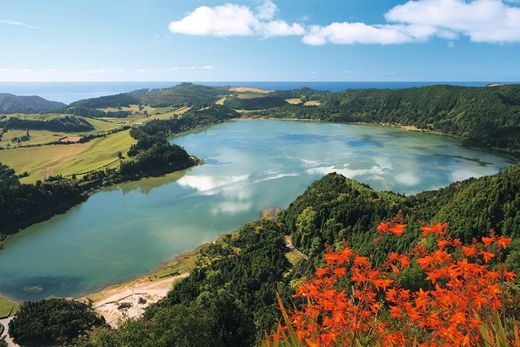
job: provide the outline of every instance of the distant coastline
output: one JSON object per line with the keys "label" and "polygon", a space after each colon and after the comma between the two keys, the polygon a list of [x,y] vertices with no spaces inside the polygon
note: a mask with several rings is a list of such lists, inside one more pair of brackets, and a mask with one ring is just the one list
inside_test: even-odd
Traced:
{"label": "distant coastline", "polygon": [[[170,82],[0,82],[0,93],[11,93],[17,95],[37,95],[49,100],[70,103],[79,100],[117,94],[146,88],[151,89],[172,87],[180,83],[175,80]],[[289,90],[307,87],[318,90],[327,90],[335,92],[347,89],[368,89],[372,88],[381,89],[396,89],[446,84],[452,85],[474,87],[485,86],[489,84],[507,84],[516,82],[487,81],[477,82],[451,81],[399,82],[286,82],[257,82],[224,81],[220,82],[195,82],[198,84],[210,86],[221,86],[228,85],[234,87],[250,87],[271,90]]]}

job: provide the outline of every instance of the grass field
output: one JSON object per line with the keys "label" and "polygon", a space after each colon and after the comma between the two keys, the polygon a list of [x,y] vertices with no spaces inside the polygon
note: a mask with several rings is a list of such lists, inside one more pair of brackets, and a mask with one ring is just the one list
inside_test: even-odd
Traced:
{"label": "grass field", "polygon": [[98,132],[103,131],[111,130],[120,127],[119,123],[96,118],[93,118],[81,117],[91,124],[95,129],[95,130],[80,134],[89,134]]}
{"label": "grass field", "polygon": [[[30,175],[21,179],[21,183],[33,183],[49,176],[61,174],[65,177],[69,177],[75,174],[79,176],[94,170],[119,166],[118,153],[120,152],[125,156],[130,146],[136,142],[129,134],[129,130],[116,133],[84,143],[64,145],[45,145],[38,147],[22,147],[29,145],[50,143],[65,138],[72,142],[77,140],[81,136],[100,133],[119,128],[126,125],[137,126],[151,120],[162,120],[177,116],[187,111],[189,107],[174,109],[170,107],[156,108],[145,106],[140,110],[137,105],[133,105],[127,109],[136,112],[147,111],[149,115],[141,114],[134,114],[124,118],[93,118],[77,116],[84,119],[94,126],[94,130],[86,132],[74,133],[55,132],[42,130],[30,130],[31,141],[14,143],[10,140],[14,137],[19,137],[26,134],[25,130],[10,130],[3,135],[0,146],[5,148],[9,145],[10,149],[0,150],[0,162],[13,168],[18,175],[27,171]],[[20,115],[27,118],[49,119],[60,115],[54,114],[44,114],[40,115]]]}
{"label": "grass field", "polygon": [[248,93],[248,92],[255,93],[260,93],[264,94],[272,92],[270,90],[266,90],[257,88],[247,87],[233,87],[229,89],[229,90],[233,92]]}
{"label": "grass field", "polygon": [[240,93],[235,96],[239,99],[253,99],[260,98],[265,96],[265,93]]}
{"label": "grass field", "polygon": [[116,167],[120,164],[117,158],[118,151],[125,155],[131,145],[136,142],[130,135],[128,130],[102,137],[86,143],[66,145],[52,145],[28,148],[19,148],[0,151],[0,162],[1,162],[11,167],[19,174],[27,171],[30,175],[20,180],[24,183],[33,183],[48,176],[60,174],[67,177],[73,174],[79,175],[94,170],[107,167]]}
{"label": "grass field", "polygon": [[13,117],[21,119],[34,120],[39,120],[41,121],[54,119],[59,117],[63,115],[61,114],[54,113],[34,114],[22,114],[18,113],[14,114],[7,114],[2,116],[8,117]]}
{"label": "grass field", "polygon": [[321,104],[321,102],[317,100],[311,100],[306,102],[305,101],[304,106],[320,106]]}
{"label": "grass field", "polygon": [[26,146],[30,144],[43,144],[55,141],[68,136],[74,135],[75,134],[60,132],[56,132],[44,130],[28,130],[31,137],[30,141],[25,141],[17,143],[11,141],[15,137],[20,137],[26,135],[26,130],[8,130],[2,137],[0,141],[0,146],[5,148],[10,147]]}
{"label": "grass field", "polygon": [[8,299],[1,296],[0,297],[0,319],[10,316],[11,316],[15,314],[18,308],[18,304]]}
{"label": "grass field", "polygon": [[[42,130],[29,130],[30,137],[30,141],[16,142],[11,141],[15,137],[20,137],[26,135],[26,130],[10,130],[5,133],[0,141],[0,147],[7,148],[23,147],[24,146],[45,144],[57,141],[63,138],[75,138],[79,139],[80,136],[89,135],[112,130],[121,127],[121,122],[77,116],[76,117],[81,118],[90,123],[94,128],[94,130],[83,132],[66,132]],[[11,114],[6,117],[15,117],[25,119],[48,120],[61,116],[57,114]]]}
{"label": "grass field", "polygon": [[285,99],[286,102],[290,104],[297,105],[302,103],[302,100],[299,98],[292,98],[288,99]]}

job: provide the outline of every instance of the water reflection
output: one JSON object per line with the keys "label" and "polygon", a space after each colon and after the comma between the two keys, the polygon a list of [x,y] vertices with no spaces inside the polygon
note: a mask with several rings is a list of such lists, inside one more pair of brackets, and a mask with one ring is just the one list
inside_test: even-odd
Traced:
{"label": "water reflection", "polygon": [[94,194],[84,203],[73,208],[64,214],[33,226],[14,236],[0,253],[0,292],[22,299],[33,299],[54,295],[76,296],[103,286],[148,272],[165,260],[179,253],[193,249],[199,244],[212,241],[222,233],[232,231],[248,221],[257,218],[263,209],[271,207],[286,207],[314,181],[331,172],[337,172],[381,190],[390,190],[406,194],[438,188],[457,180],[491,174],[508,165],[509,159],[488,153],[460,147],[454,139],[387,128],[355,125],[272,121],[236,121],[178,136],[172,140],[207,163],[179,173],[121,184]]}

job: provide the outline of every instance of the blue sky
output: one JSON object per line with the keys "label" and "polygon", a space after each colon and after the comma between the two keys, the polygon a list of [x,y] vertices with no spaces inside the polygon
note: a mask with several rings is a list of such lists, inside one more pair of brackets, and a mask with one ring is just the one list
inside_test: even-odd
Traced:
{"label": "blue sky", "polygon": [[0,0],[0,81],[520,81],[520,0],[489,0],[275,0],[271,1],[165,0]]}

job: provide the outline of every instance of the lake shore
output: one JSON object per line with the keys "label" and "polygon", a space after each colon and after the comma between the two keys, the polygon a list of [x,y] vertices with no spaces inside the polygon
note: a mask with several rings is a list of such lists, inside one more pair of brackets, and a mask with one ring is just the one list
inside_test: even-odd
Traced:
{"label": "lake shore", "polygon": [[196,260],[201,252],[210,245],[206,243],[199,246],[193,250],[179,254],[173,260],[165,262],[157,269],[145,275],[124,282],[113,284],[94,292],[87,294],[75,299],[75,300],[91,302],[94,309],[99,315],[103,317],[111,327],[118,327],[124,320],[141,317],[147,307],[165,297],[175,283],[189,276],[189,272],[195,267]]}
{"label": "lake shore", "polygon": [[[228,208],[236,208],[237,203],[233,199],[230,202],[225,196],[220,200],[208,202],[209,198],[205,198],[208,187],[196,185],[192,186],[192,184],[199,184],[202,176],[202,183],[206,184],[208,177],[228,177],[225,175],[235,174],[237,168],[243,166],[242,161],[234,166],[232,160],[236,154],[237,148],[252,158],[261,158],[261,162],[256,161],[248,168],[252,174],[251,178],[247,181],[233,186],[238,193],[242,191],[241,185],[245,184],[249,184],[260,193],[265,192],[267,188],[278,182],[278,187],[286,187],[289,179],[296,183],[292,187],[295,187],[288,194],[284,189],[284,194],[278,197],[274,191],[269,193],[269,200],[262,200],[256,205],[248,206],[248,211],[256,210],[267,204],[272,204],[282,206],[286,206],[289,202],[284,200],[286,195],[296,196],[301,193],[302,187],[307,186],[313,176],[320,176],[324,171],[343,170],[347,175],[353,170],[353,174],[358,174],[374,167],[379,170],[383,170],[388,173],[389,177],[393,177],[389,168],[379,167],[385,163],[371,162],[368,166],[362,163],[358,166],[353,162],[350,154],[346,153],[346,149],[359,145],[354,141],[354,143],[335,141],[346,135],[348,139],[358,139],[363,140],[362,136],[365,134],[371,135],[369,127],[373,127],[374,124],[367,125],[367,127],[344,127],[326,122],[322,122],[324,126],[311,127],[310,123],[302,123],[298,126],[297,122],[283,124],[283,121],[276,125],[278,132],[269,131],[275,126],[267,122],[259,122],[259,124],[251,124],[254,122],[229,122],[208,133],[203,132],[199,135],[205,140],[204,145],[199,147],[194,146],[196,153],[199,157],[211,159],[215,148],[222,148],[226,149],[231,146],[232,152],[222,152],[228,156],[219,157],[221,165],[217,165],[212,160],[203,170],[195,169],[190,175],[183,186],[166,187],[150,195],[151,187],[145,187],[142,192],[142,196],[136,193],[140,192],[131,192],[132,188],[118,190],[114,188],[114,199],[107,199],[111,195],[105,194],[101,200],[102,205],[85,204],[85,208],[80,211],[76,211],[76,218],[91,221],[92,223],[91,227],[99,229],[111,223],[98,223],[94,214],[89,212],[88,208],[93,208],[97,209],[102,208],[107,211],[116,206],[123,209],[120,211],[134,211],[131,217],[139,217],[139,220],[154,220],[158,215],[158,208],[164,207],[161,213],[175,223],[170,222],[166,223],[158,224],[160,228],[152,228],[153,225],[143,222],[137,233],[130,227],[114,237],[127,237],[126,235],[136,235],[136,239],[141,240],[139,244],[133,245],[138,250],[143,244],[149,247],[153,246],[152,241],[156,238],[162,238],[159,240],[172,240],[170,247],[161,246],[163,256],[153,264],[157,264],[166,259],[171,259],[171,256],[177,253],[177,242],[175,237],[182,237],[187,232],[182,230],[184,225],[193,226],[193,230],[199,231],[208,234],[204,237],[200,237],[200,242],[209,241],[219,236],[213,233],[217,233],[226,232],[236,228],[232,219],[235,218],[234,210]],[[365,145],[374,147],[378,152],[391,157],[395,151],[395,147],[406,149],[408,147],[414,148],[413,152],[419,151],[414,146],[424,147],[429,149],[438,147],[442,145],[442,154],[445,155],[447,150],[449,155],[458,158],[468,158],[469,163],[476,167],[477,170],[480,167],[473,158],[478,154],[464,153],[458,153],[466,151],[460,149],[451,142],[455,141],[446,141],[436,136],[428,137],[427,135],[424,139],[433,142],[425,144],[420,135],[408,136],[402,131],[399,138],[392,136],[397,131],[388,131],[388,136],[381,136],[376,139],[382,143],[373,143],[369,142]],[[317,141],[312,146],[312,152],[310,147],[305,149],[302,155],[297,152],[291,152],[291,155],[296,158],[310,159],[306,161],[296,161],[285,167],[280,167],[280,163],[284,163],[285,156],[279,157],[273,157],[271,153],[266,154],[261,150],[267,144],[273,144],[277,140],[283,141],[294,150],[299,150],[301,141],[306,140],[310,135],[310,140]],[[222,228],[215,227],[214,223],[209,223],[202,225],[198,214],[193,213],[193,217],[186,217],[186,211],[194,211],[192,210],[186,210],[182,212],[177,208],[165,208],[181,198],[189,197],[190,206],[196,206],[197,211],[207,211],[203,214],[213,218],[217,214],[229,219],[222,219],[229,223]],[[74,245],[79,244],[97,244],[91,251],[93,253],[83,253],[79,252],[69,259],[70,263],[66,264],[72,264],[78,259],[84,258],[86,254],[95,254],[96,250],[103,249],[107,254],[109,259],[110,252],[123,251],[128,257],[128,252],[122,248],[107,246],[94,242],[89,242],[89,238],[94,241],[97,239],[93,236],[81,237],[86,234],[77,232],[80,241],[75,241]],[[125,278],[130,279],[136,276],[140,276],[153,267],[145,268],[139,267],[139,256],[136,252],[133,256],[132,262],[128,261],[127,267],[141,270],[127,270],[129,275]],[[337,150],[338,156],[333,158],[329,158],[325,161],[321,160],[320,153],[327,149],[330,141],[336,146],[341,146],[345,151]],[[176,138],[174,141],[179,143],[187,148],[191,145],[200,143],[199,139],[196,137]],[[93,289],[100,289],[97,285],[105,283],[113,283],[118,281],[117,276],[113,276],[114,280],[110,282],[99,282],[93,285],[85,285],[75,293],[85,293]],[[226,187],[226,192],[230,181],[222,181],[216,180],[216,187]],[[249,134],[255,135],[255,142],[249,147],[244,150],[244,144],[249,144]],[[236,128],[241,130],[240,136],[234,138],[225,133],[231,131],[235,132]],[[25,247],[25,243],[20,245],[21,249],[27,249],[31,251],[31,254],[39,254],[33,251],[41,246],[31,247]],[[79,271],[77,277],[83,278],[85,282],[89,281],[89,274],[83,274]],[[297,133],[301,137],[289,138],[283,138],[284,134]],[[424,184],[428,188],[434,187],[438,183],[431,181],[425,181]],[[152,206],[155,208],[147,213],[142,210],[142,206]],[[142,231],[146,232],[148,228],[154,231],[145,237],[140,237]],[[189,249],[199,242],[191,243],[190,247],[178,248],[180,252]],[[406,185],[399,185],[397,181],[392,183],[403,189],[411,189]],[[45,228],[54,237],[56,228]],[[131,201],[131,205],[118,202],[124,198]],[[27,274],[38,273],[32,267],[26,266],[25,269],[32,269]],[[375,135],[386,133],[380,129],[374,129]],[[185,273],[180,271],[175,274],[171,273],[167,276],[171,277]],[[14,255],[14,248],[8,258],[18,257],[18,255]],[[102,218],[111,218],[109,213],[104,213]],[[143,204],[132,204],[139,199],[143,201]],[[129,195],[132,199],[127,199],[123,196],[130,194],[135,194],[135,196]],[[122,293],[125,289],[124,284],[120,285]],[[224,129],[224,132],[221,136],[217,131]],[[447,181],[451,182],[452,176],[447,176]],[[104,264],[97,265],[104,271],[108,271],[103,269]],[[103,254],[98,254],[97,259],[103,258]],[[20,275],[20,281],[22,284],[25,279]],[[112,295],[112,292],[105,295],[105,299]],[[152,279],[154,281],[160,281],[158,276]],[[343,162],[347,163],[351,165],[349,169],[346,164],[342,165]],[[64,293],[65,296],[74,296],[74,294],[70,294]],[[495,165],[491,160],[495,158],[489,158],[491,165]],[[243,202],[240,199],[239,203],[243,205],[248,201]],[[419,190],[423,189],[421,185],[415,189]],[[211,148],[210,154],[205,148]],[[415,155],[409,158],[413,162]],[[151,245],[143,243],[149,240]],[[210,196],[219,197],[218,193]],[[64,233],[69,229],[63,227]],[[399,155],[402,156],[403,152],[399,150]],[[220,210],[213,208],[218,205]],[[455,165],[453,170],[457,169],[458,165]],[[104,232],[107,233],[112,230],[108,229]],[[150,278],[144,284],[149,284]],[[386,185],[379,188],[384,190]],[[498,164],[500,162],[499,158],[496,158]],[[272,168],[277,171],[267,170]],[[193,232],[191,228],[186,230]],[[78,263],[78,269],[82,265]],[[298,133],[300,127],[303,129]],[[35,263],[36,267],[41,266]],[[98,301],[103,299],[95,298]],[[298,171],[298,175],[293,173]],[[297,177],[295,178],[285,178],[287,177]],[[139,185],[135,183],[135,188]],[[117,223],[122,223],[119,219]],[[118,232],[122,228],[117,228]],[[12,272],[12,268],[7,270]],[[122,244],[119,242],[114,245]],[[91,293],[92,296],[97,293]],[[271,203],[274,198],[275,202]],[[177,226],[176,230],[173,226]],[[230,215],[234,217],[227,217]],[[309,120],[303,120],[305,122]]]}

